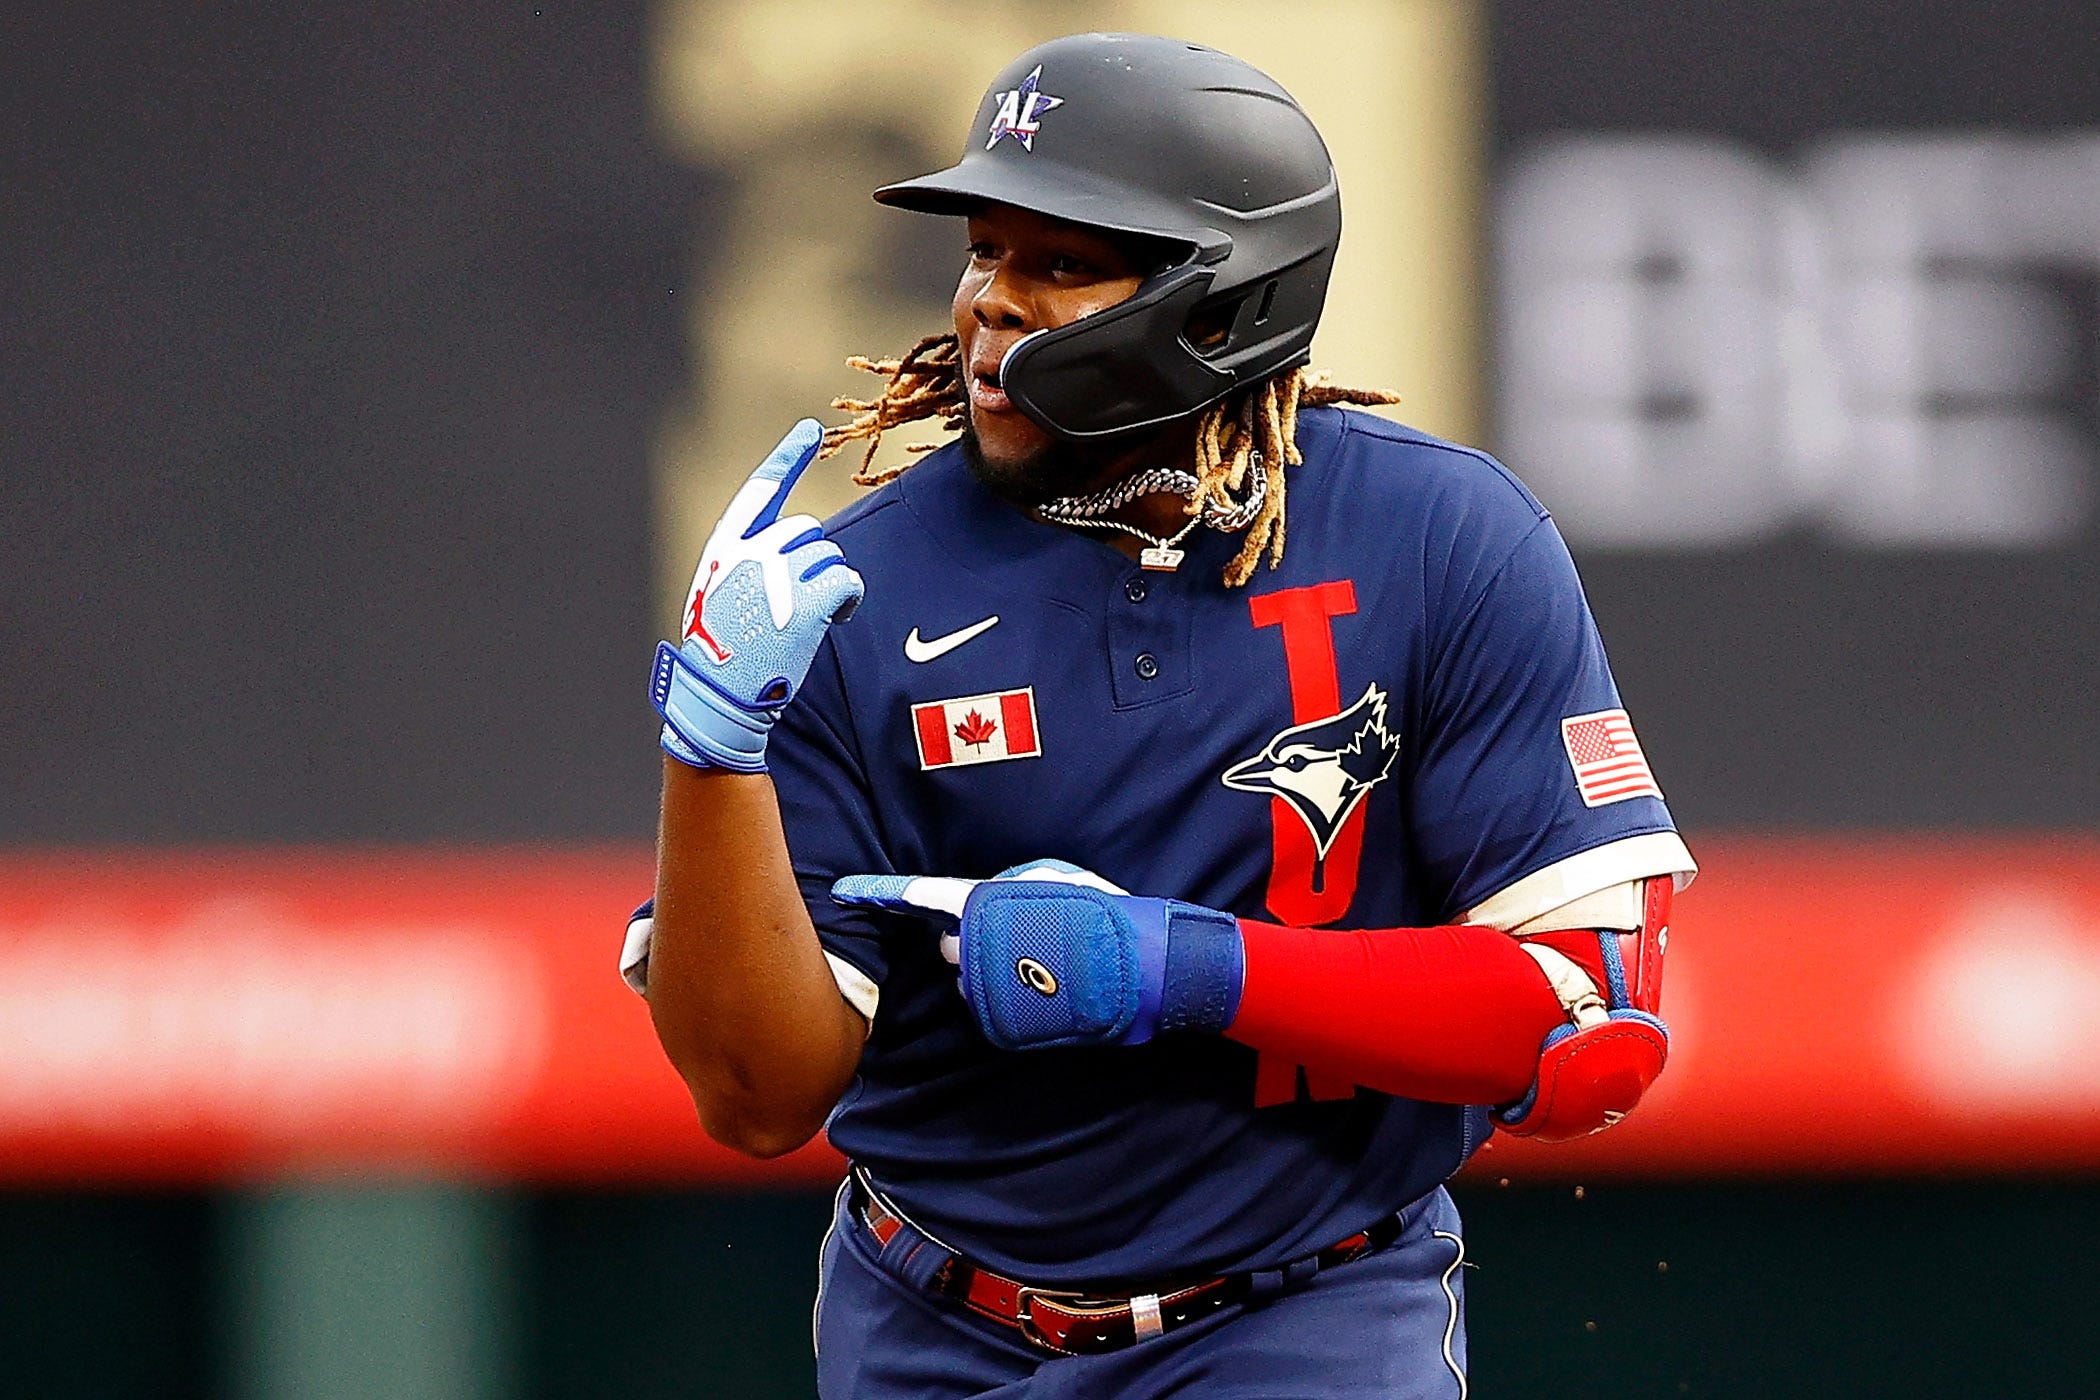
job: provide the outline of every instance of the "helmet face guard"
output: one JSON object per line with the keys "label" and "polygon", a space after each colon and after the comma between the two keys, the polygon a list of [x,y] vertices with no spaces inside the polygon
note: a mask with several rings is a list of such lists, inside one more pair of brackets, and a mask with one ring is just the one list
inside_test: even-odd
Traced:
{"label": "helmet face guard", "polygon": [[1206,363],[1188,344],[1182,331],[1210,289],[1216,274],[1209,268],[1185,264],[1149,278],[1129,299],[1062,327],[1027,335],[1007,352],[999,368],[999,382],[1017,408],[1040,425],[1066,440],[1085,440],[1151,427],[1183,415],[1182,404],[1208,404],[1231,390],[1233,376]]}
{"label": "helmet face guard", "polygon": [[1003,203],[1071,222],[1179,244],[1184,260],[1148,277],[1126,301],[1057,328],[1031,333],[1006,353],[999,383],[1022,413],[1060,439],[1087,440],[1153,427],[1194,414],[1240,387],[1306,362],[1341,230],[1339,196],[1331,161],[1312,123],[1283,89],[1253,68],[1215,50],[1152,36],[1091,34],[1051,41],[1011,62],[987,92],[961,162],[945,170],[877,190],[878,201],[926,212],[960,215],[988,203]]}

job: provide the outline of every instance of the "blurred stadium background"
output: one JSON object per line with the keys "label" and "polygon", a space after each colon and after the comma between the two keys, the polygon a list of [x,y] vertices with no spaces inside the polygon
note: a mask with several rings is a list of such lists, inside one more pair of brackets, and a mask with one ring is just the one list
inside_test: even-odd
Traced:
{"label": "blurred stadium background", "polygon": [[[725,488],[793,417],[854,386],[844,354],[893,351],[939,321],[958,250],[951,230],[876,210],[871,185],[948,160],[984,77],[1028,42],[1083,27],[1150,29],[1216,42],[1267,67],[1303,98],[1333,142],[1351,217],[1319,364],[1405,394],[1401,417],[1501,449],[1562,519],[1659,772],[1706,872],[1681,907],[1669,994],[1678,1057],[1651,1107],[1604,1139],[1551,1153],[1492,1147],[1467,1175],[1476,1391],[1501,1397],[2068,1396],[2100,1393],[2100,394],[2100,31],[2089,0],[1547,3],[1542,0],[1332,0],[1271,4],[448,0],[335,7],[95,3],[10,6],[4,47],[0,399],[0,1394],[35,1398],[805,1396],[813,1253],[839,1163],[819,1148],[761,1167],[708,1145],[612,966],[624,913],[649,884],[656,759],[640,674]],[[804,488],[814,509],[847,499],[842,470]]]}

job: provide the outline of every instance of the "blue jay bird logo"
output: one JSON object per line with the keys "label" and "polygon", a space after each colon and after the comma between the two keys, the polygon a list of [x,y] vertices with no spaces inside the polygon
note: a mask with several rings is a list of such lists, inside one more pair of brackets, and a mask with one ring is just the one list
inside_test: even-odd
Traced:
{"label": "blue jay bird logo", "polygon": [[1387,695],[1373,683],[1353,705],[1335,716],[1290,727],[1275,735],[1259,754],[1233,765],[1222,776],[1223,785],[1237,790],[1267,794],[1286,801],[1308,827],[1316,847],[1315,878],[1339,832],[1370,790],[1388,775],[1399,754],[1400,738],[1386,727]]}

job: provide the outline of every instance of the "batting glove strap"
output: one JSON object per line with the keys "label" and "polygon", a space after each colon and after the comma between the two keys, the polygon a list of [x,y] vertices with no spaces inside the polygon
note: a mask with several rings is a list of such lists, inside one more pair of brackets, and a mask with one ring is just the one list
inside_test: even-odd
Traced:
{"label": "batting glove strap", "polygon": [[706,755],[685,742],[669,724],[660,727],[659,746],[665,753],[689,766],[699,768],[713,768],[719,766],[709,760]]}
{"label": "batting glove strap", "polygon": [[1167,927],[1163,984],[1158,1029],[1165,1031],[1186,1030],[1219,1033],[1231,1025],[1237,1013],[1245,975],[1244,943],[1237,918],[1210,908],[1170,900],[1164,901]]}
{"label": "batting glove strap", "polygon": [[[780,708],[753,708],[717,688],[702,668],[710,664],[701,656],[659,642],[651,677],[650,702],[665,721],[660,743],[667,753],[689,764],[747,773],[766,772],[764,756],[767,739]],[[687,649],[698,648],[697,642],[687,642]]]}

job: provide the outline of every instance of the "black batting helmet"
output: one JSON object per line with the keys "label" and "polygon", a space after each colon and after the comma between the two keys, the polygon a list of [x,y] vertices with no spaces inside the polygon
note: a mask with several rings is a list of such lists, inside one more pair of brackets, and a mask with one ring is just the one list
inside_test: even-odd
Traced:
{"label": "black batting helmet", "polygon": [[1339,191],[1331,159],[1311,120],[1280,85],[1241,60],[1204,46],[1143,34],[1084,34],[1053,40],[1021,54],[995,79],[979,107],[962,159],[951,168],[876,190],[880,202],[930,213],[959,214],[993,201],[1085,225],[1164,240],[1177,254],[1122,303],[1016,343],[1001,367],[1000,384],[1025,415],[1063,439],[1089,439],[1160,424],[1197,412],[1236,388],[1306,362],[1340,235]]}

